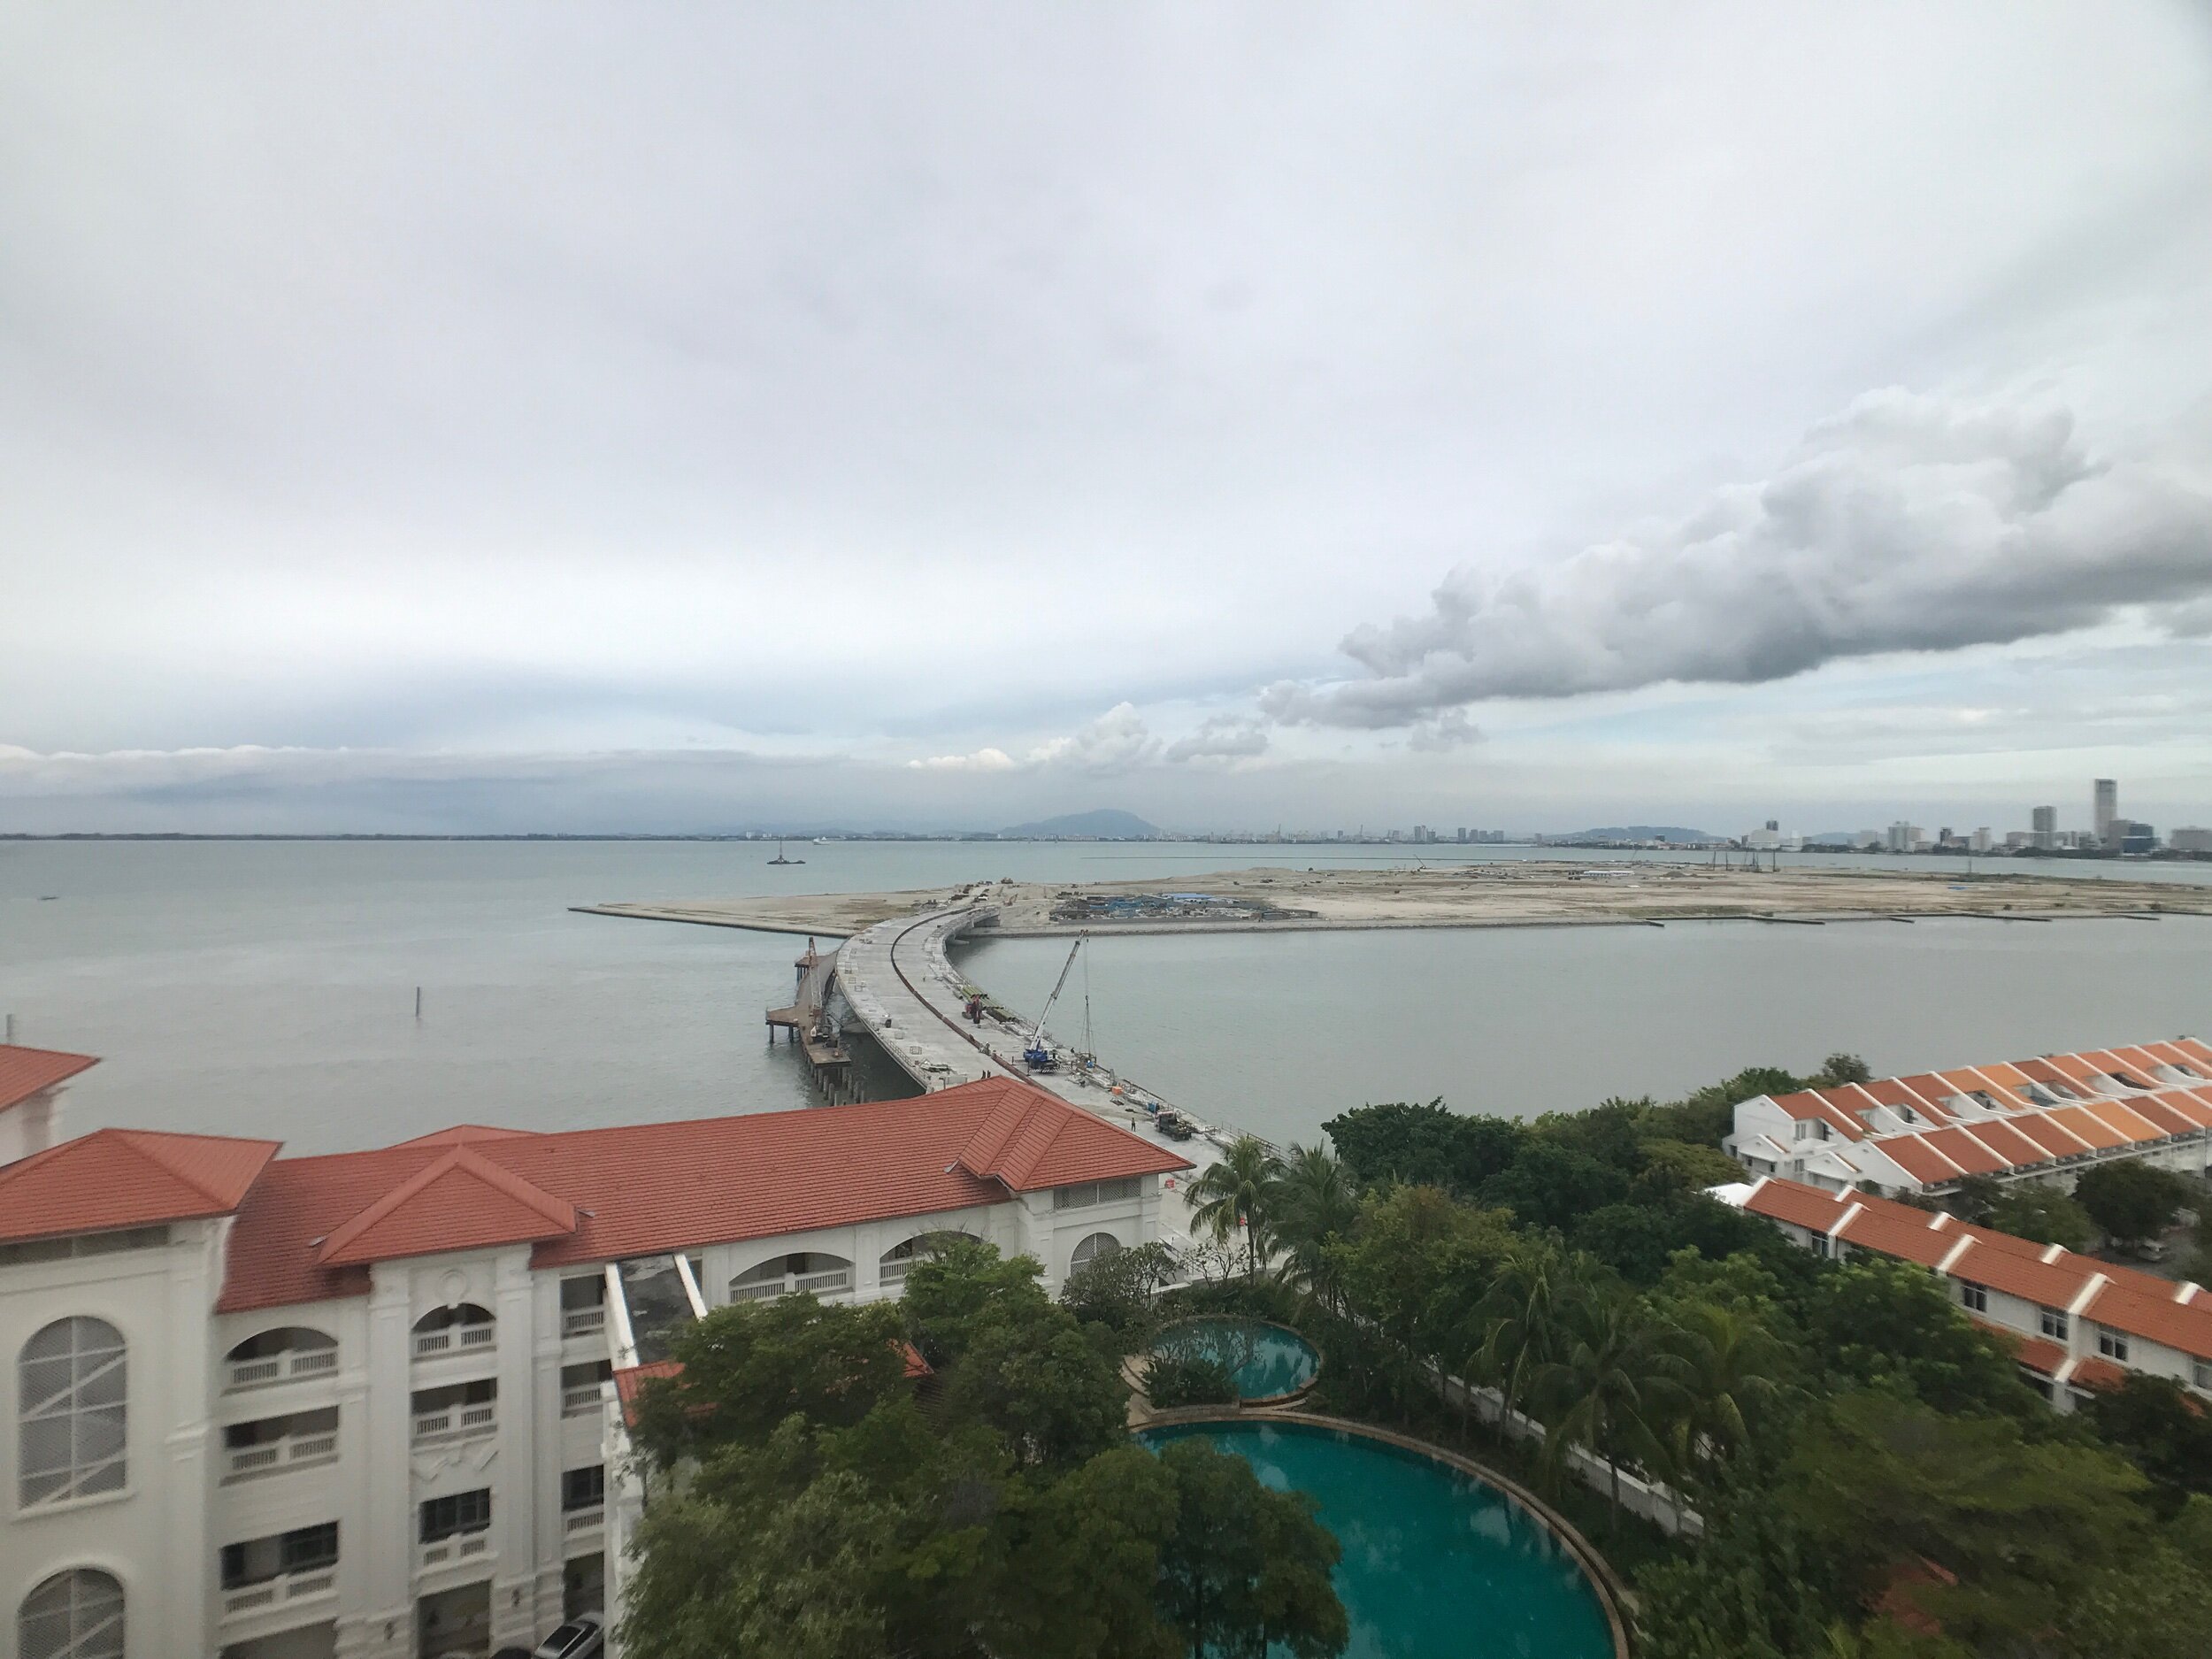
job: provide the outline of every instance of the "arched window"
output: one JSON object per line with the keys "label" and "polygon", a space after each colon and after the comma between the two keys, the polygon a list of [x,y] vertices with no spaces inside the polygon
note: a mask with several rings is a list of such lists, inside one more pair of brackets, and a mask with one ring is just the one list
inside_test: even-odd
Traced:
{"label": "arched window", "polygon": [[24,1507],[123,1490],[126,1483],[126,1349],[120,1333],[102,1320],[80,1317],[56,1321],[35,1333],[23,1348],[19,1359],[19,1502]]}
{"label": "arched window", "polygon": [[491,1347],[496,1335],[493,1314],[474,1303],[461,1303],[452,1307],[434,1309],[417,1321],[413,1328],[413,1354],[418,1357],[441,1357],[449,1354]]}
{"label": "arched window", "polygon": [[1079,1271],[1094,1261],[1119,1251],[1124,1247],[1110,1233],[1098,1232],[1087,1236],[1075,1248],[1071,1259],[1071,1271]]}
{"label": "arched window", "polygon": [[730,1299],[733,1302],[768,1300],[802,1290],[820,1296],[836,1296],[853,1289],[852,1263],[839,1256],[821,1253],[794,1253],[773,1256],[730,1281]]}
{"label": "arched window", "polygon": [[902,1242],[883,1254],[879,1261],[879,1279],[885,1286],[902,1283],[915,1260],[926,1257],[941,1246],[954,1241],[972,1239],[972,1235],[962,1231],[940,1231],[922,1233]]}
{"label": "arched window", "polygon": [[22,1602],[19,1616],[19,1650],[22,1659],[121,1659],[125,1652],[123,1589],[109,1573],[80,1568],[55,1575],[35,1587]]}
{"label": "arched window", "polygon": [[227,1356],[226,1390],[236,1390],[333,1372],[337,1369],[338,1351],[334,1339],[322,1332],[304,1327],[278,1327],[261,1332],[234,1346]]}

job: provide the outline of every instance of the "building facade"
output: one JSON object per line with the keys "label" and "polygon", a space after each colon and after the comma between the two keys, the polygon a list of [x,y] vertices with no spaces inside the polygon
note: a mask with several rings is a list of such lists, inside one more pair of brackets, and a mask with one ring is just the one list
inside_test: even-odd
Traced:
{"label": "building facade", "polygon": [[1862,1193],[1835,1194],[1770,1177],[1752,1184],[1714,1189],[1714,1196],[1770,1220],[1796,1243],[1838,1260],[1865,1254],[1915,1263],[1941,1277],[1969,1317],[2000,1335],[2012,1351],[2025,1380],[2058,1410],[2073,1410],[2096,1389],[2113,1386],[2131,1371],[2162,1377],[2212,1401],[2212,1298],[2193,1282],[2178,1283]]}
{"label": "building facade", "polygon": [[1172,1150],[1001,1078],[909,1100],[549,1135],[465,1125],[377,1151],[285,1159],[273,1142],[109,1129],[49,1145],[0,1167],[0,1346],[10,1368],[0,1549],[0,1654],[14,1659],[426,1659],[534,1644],[565,1617],[610,1602],[625,1534],[623,1393],[664,1356],[677,1327],[719,1306],[805,1291],[833,1302],[896,1297],[910,1267],[940,1236],[963,1234],[1038,1257],[1049,1288],[1096,1255],[1160,1237],[1164,1185],[1190,1165]]}
{"label": "building facade", "polygon": [[1966,1177],[2049,1179],[2069,1188],[2083,1167],[2111,1159],[2139,1158],[2199,1175],[2212,1163],[2212,1048],[2193,1038],[2095,1050],[1751,1098],[1734,1106],[1733,1129],[1722,1144],[1754,1176],[1781,1176],[1830,1191],[1872,1191],[1893,1195],[1943,1194]]}

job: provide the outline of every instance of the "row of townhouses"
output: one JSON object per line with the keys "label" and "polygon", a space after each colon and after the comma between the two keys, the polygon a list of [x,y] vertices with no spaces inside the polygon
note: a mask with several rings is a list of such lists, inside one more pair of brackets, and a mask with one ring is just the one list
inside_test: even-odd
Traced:
{"label": "row of townhouses", "polygon": [[2137,1270],[2090,1258],[1863,1192],[1833,1193],[1788,1179],[1771,1178],[1713,1189],[1715,1196],[1770,1220],[1793,1241],[1839,1260],[1863,1254],[1913,1263],[1942,1277],[1969,1316],[2005,1338],[2029,1384],[2060,1410],[2071,1410],[2093,1389],[2116,1385],[2129,1371],[2162,1376],[2212,1401],[2212,1297],[2193,1282],[2176,1283]]}
{"label": "row of townhouses", "polygon": [[566,1617],[619,1603],[622,1551],[641,1494],[626,1471],[625,1386],[664,1363],[673,1331],[718,1306],[806,1291],[830,1301],[890,1298],[935,1237],[964,1233],[1040,1259],[1049,1287],[1095,1255],[1160,1237],[1164,1185],[1190,1164],[1174,1152],[1010,1079],[989,1079],[909,1100],[557,1133],[461,1126],[376,1150],[287,1158],[274,1141],[114,1128],[63,1138],[60,1094],[90,1057],[0,1046],[0,1336],[13,1429],[0,1439],[0,1659],[437,1659],[534,1643]]}
{"label": "row of townhouses", "polygon": [[2069,1188],[2082,1168],[2108,1159],[2140,1158],[2200,1175],[2212,1159],[2212,1048],[2192,1037],[2108,1049],[2056,1055],[1776,1095],[1758,1095],[1734,1106],[1732,1132],[1722,1143],[1754,1176],[1782,1176],[1828,1190],[1870,1189],[1894,1194],[1932,1194],[1951,1190],[1965,1177],[2048,1179]]}

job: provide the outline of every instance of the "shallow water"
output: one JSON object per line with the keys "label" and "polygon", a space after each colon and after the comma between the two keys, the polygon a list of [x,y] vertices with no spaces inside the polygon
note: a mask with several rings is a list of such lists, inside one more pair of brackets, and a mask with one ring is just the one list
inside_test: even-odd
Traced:
{"label": "shallow water", "polygon": [[1448,1467],[1396,1448],[1310,1426],[1248,1423],[1183,1425],[1148,1432],[1141,1438],[1156,1449],[1177,1439],[1197,1438],[1248,1459],[1265,1486],[1309,1493],[1343,1550],[1333,1579],[1352,1625],[1347,1659],[1610,1659],[1609,1629],[1596,1594],[1572,1557],[1519,1506]]}
{"label": "shallow water", "polygon": [[1194,1352],[1224,1362],[1237,1361],[1233,1379],[1240,1399],[1247,1401],[1272,1399],[1304,1387],[1318,1371],[1319,1356],[1312,1345],[1294,1333],[1263,1321],[1223,1317],[1201,1317],[1181,1323],[1164,1333],[1156,1347]]}
{"label": "shallow water", "polygon": [[[301,1153],[383,1143],[464,1120],[558,1128],[790,1107],[810,1100],[794,1050],[767,1046],[761,1011],[787,999],[797,938],[572,914],[577,902],[938,886],[983,876],[1088,881],[1278,864],[1391,863],[1386,850],[1062,843],[842,843],[792,847],[808,864],[772,870],[772,847],[735,842],[0,842],[0,1011],[16,1015],[19,1041],[106,1056],[71,1088],[72,1121],[273,1135]],[[1283,1140],[1314,1139],[1325,1118],[1362,1101],[1444,1095],[1455,1106],[1519,1114],[1584,1106],[1612,1092],[1668,1094],[1763,1060],[1809,1067],[1832,1048],[1853,1048],[1890,1071],[2212,1028],[2212,920],[2029,925],[1962,922],[1802,928],[1721,924],[1637,927],[1096,939],[1053,1025],[1064,1038],[1079,1036],[1086,979],[1098,1050],[1126,1072],[1201,1111]],[[969,969],[1019,1008],[1037,1008],[1067,951],[1054,941],[1000,941],[970,952]],[[1438,849],[1427,859],[1527,856],[1530,849]]]}

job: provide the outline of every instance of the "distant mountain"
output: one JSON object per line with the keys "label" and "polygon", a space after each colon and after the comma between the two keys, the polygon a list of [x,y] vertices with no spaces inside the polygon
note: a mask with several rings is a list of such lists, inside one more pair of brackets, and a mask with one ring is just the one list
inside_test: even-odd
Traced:
{"label": "distant mountain", "polygon": [[1639,825],[1594,828],[1565,835],[1546,838],[1555,842],[1657,841],[1682,843],[1702,843],[1722,841],[1727,838],[1700,830],[1678,826]]}
{"label": "distant mountain", "polygon": [[1064,815],[1002,829],[999,833],[1002,839],[1147,840],[1162,838],[1165,832],[1139,817],[1120,810],[1105,809]]}

